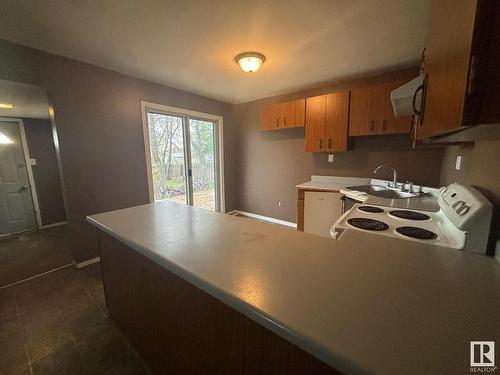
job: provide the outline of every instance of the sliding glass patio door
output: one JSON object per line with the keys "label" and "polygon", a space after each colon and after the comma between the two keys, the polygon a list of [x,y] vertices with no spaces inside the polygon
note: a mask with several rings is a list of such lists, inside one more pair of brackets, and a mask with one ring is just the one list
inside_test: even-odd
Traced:
{"label": "sliding glass patio door", "polygon": [[149,143],[151,180],[154,201],[167,199],[176,202],[216,211],[221,211],[219,144],[219,126],[218,121],[201,117],[146,109],[147,133]]}

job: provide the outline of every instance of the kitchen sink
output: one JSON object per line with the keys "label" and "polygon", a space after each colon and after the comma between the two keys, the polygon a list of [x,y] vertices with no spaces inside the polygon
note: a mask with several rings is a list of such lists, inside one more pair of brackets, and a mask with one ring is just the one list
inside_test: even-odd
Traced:
{"label": "kitchen sink", "polygon": [[398,190],[375,185],[362,185],[358,186],[347,187],[346,189],[356,191],[364,192],[370,195],[383,198],[390,199],[399,199],[412,198],[420,196],[419,194],[404,192]]}

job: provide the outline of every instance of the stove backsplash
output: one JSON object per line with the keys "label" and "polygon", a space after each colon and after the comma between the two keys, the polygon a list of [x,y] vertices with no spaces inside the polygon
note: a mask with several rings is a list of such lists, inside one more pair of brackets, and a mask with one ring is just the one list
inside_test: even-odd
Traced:
{"label": "stove backsplash", "polygon": [[[447,146],[443,155],[441,173],[441,185],[444,186],[454,182],[474,186],[479,190],[493,203],[494,207],[492,230],[491,232],[492,236],[491,247],[495,246],[496,241],[500,240],[500,140],[478,140],[471,146]],[[460,170],[456,170],[456,159],[458,155],[462,157]]]}

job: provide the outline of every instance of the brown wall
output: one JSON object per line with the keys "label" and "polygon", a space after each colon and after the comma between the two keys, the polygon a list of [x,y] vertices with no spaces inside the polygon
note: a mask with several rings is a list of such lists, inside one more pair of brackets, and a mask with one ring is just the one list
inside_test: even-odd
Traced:
{"label": "brown wall", "polygon": [[[0,40],[0,78],[38,85],[46,88],[54,108],[61,148],[61,155],[70,226],[73,233],[73,252],[75,260],[81,261],[98,255],[94,232],[84,221],[85,215],[146,203],[148,198],[140,106],[142,100],[224,116],[224,133],[226,210],[239,209],[295,222],[296,192],[295,185],[310,179],[311,174],[370,177],[374,167],[380,163],[390,164],[397,168],[401,179],[429,185],[439,185],[441,149],[410,150],[408,136],[372,137],[354,139],[350,152],[335,154],[335,164],[326,163],[326,154],[312,154],[304,152],[304,129],[295,129],[265,133],[259,131],[259,109],[262,104],[321,94],[380,81],[379,76],[348,83],[340,82],[317,88],[234,106],[164,86],[133,78],[88,64],[39,51]],[[413,78],[417,70],[413,69],[394,74],[394,78]],[[282,207],[276,207],[276,200],[281,200]]]}
{"label": "brown wall", "polygon": [[31,158],[36,159],[37,164],[32,167],[39,205],[42,224],[45,225],[61,222],[66,220],[65,211],[55,147],[53,138],[51,121],[43,119],[32,119],[24,118],[23,120],[30,156]]}
{"label": "brown wall", "polygon": [[[54,108],[61,150],[61,157],[70,225],[73,236],[73,256],[76,261],[82,261],[99,255],[94,231],[84,220],[85,215],[142,204],[148,202],[148,194],[140,106],[142,100],[225,116],[232,107],[228,104],[124,75],[88,64],[61,57],[0,40],[0,79],[4,79],[47,87],[49,96]],[[224,121],[225,143],[230,151],[234,142],[230,121]],[[231,194],[235,189],[227,188],[226,202],[228,209],[234,208],[234,198]],[[225,170],[226,180],[233,181],[231,161],[229,157]]]}
{"label": "brown wall", "polygon": [[[412,150],[410,146],[410,137],[406,135],[351,138],[350,151],[343,153],[335,153],[335,160],[333,164],[327,163],[327,154],[304,152],[304,129],[290,129],[271,132],[260,132],[259,127],[259,112],[262,105],[304,97],[318,95],[333,91],[379,82],[384,77],[377,76],[354,81],[336,83],[319,88],[237,105],[233,109],[233,127],[238,130],[237,146],[238,154],[232,156],[239,167],[238,174],[238,200],[236,206],[241,210],[290,221],[296,222],[296,206],[297,194],[295,185],[309,180],[312,174],[323,175],[371,177],[376,166],[381,163],[387,164],[397,168],[400,181],[410,180],[415,183],[433,186],[439,186],[442,150],[438,148],[424,148]],[[391,74],[395,78],[414,78],[417,73],[416,68]],[[276,201],[281,201],[281,207],[276,206]]]}

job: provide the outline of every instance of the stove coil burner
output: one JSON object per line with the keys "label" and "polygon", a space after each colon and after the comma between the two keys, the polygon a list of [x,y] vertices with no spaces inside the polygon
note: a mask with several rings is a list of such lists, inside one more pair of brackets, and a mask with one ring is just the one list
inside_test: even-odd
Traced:
{"label": "stove coil burner", "polygon": [[431,217],[425,214],[413,211],[405,210],[393,210],[389,212],[389,215],[399,218],[403,219],[412,220],[417,220],[421,221],[422,220],[427,220]]}
{"label": "stove coil burner", "polygon": [[389,227],[386,223],[376,220],[365,218],[352,218],[347,220],[348,223],[353,226],[358,228],[367,230],[372,231],[383,231],[388,229]]}
{"label": "stove coil burner", "polygon": [[404,227],[400,227],[396,228],[396,231],[401,234],[405,236],[417,239],[426,240],[432,240],[437,238],[438,237],[435,233],[425,229],[416,227],[408,226],[402,226]]}
{"label": "stove coil burner", "polygon": [[380,213],[384,212],[384,210],[378,207],[370,206],[360,206],[359,205],[358,210],[365,212],[372,213]]}

